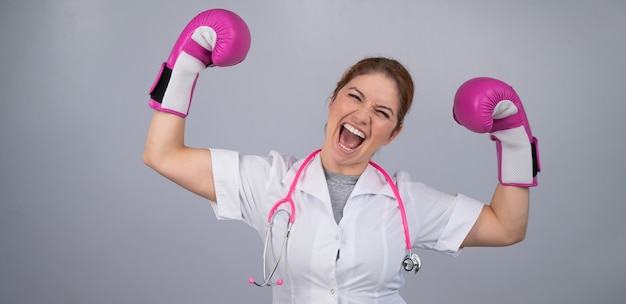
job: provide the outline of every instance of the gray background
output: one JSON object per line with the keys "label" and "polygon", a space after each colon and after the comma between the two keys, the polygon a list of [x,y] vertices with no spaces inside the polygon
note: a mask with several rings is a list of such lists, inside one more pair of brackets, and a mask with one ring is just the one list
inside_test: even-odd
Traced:
{"label": "gray background", "polygon": [[535,135],[539,138],[543,170],[539,187],[532,189],[532,207],[527,239],[519,245],[502,248],[469,248],[456,259],[432,252],[420,252],[426,266],[417,276],[408,276],[402,294],[409,303],[625,303],[626,264],[624,257],[626,203],[622,192],[626,178],[624,127],[626,70],[626,3],[622,1],[358,1],[220,1],[2,0],[0,7],[0,56],[3,60],[0,85],[0,303],[269,303],[270,290],[251,287],[246,278],[260,275],[261,240],[241,223],[216,221],[208,202],[174,185],[144,165],[141,156],[150,117],[147,92],[181,29],[198,12],[211,8],[229,8],[243,17],[251,28],[253,43],[247,61],[235,67],[202,72],[188,121],[187,140],[188,146],[226,148],[264,156],[272,149],[302,157],[322,144],[328,97],[343,70],[366,55],[393,56],[407,65],[416,82],[416,103],[399,138],[378,153],[375,160],[390,171],[407,170],[416,179],[449,193],[460,192],[488,202],[496,182],[495,148],[486,135],[470,133],[451,119],[451,101],[457,86],[473,76],[493,76],[511,84],[523,99]]}

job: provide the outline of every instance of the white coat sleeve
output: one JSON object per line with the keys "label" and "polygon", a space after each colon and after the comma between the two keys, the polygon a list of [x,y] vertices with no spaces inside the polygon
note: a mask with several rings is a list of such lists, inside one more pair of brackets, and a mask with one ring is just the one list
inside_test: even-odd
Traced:
{"label": "white coat sleeve", "polygon": [[235,151],[216,149],[211,149],[214,182],[216,195],[216,201],[210,203],[218,220],[240,220],[260,231],[266,228],[268,212],[274,202],[267,199],[267,192],[272,186],[280,187],[283,176],[295,159],[284,156],[274,151],[270,152],[268,156],[264,157],[251,155],[241,155]]}
{"label": "white coat sleeve", "polygon": [[418,182],[411,182],[409,176],[404,172],[398,172],[396,176],[403,199],[411,232],[413,247],[418,248],[430,249],[454,256],[460,253],[462,243],[474,225],[484,205],[485,204],[462,194],[452,195],[445,193]]}

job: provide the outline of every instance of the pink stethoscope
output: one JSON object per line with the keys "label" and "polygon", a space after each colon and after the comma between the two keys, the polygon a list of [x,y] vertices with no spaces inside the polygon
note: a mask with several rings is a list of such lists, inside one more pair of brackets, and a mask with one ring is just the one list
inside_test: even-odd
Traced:
{"label": "pink stethoscope", "polygon": [[[265,286],[270,286],[281,285],[285,282],[281,279],[274,282],[270,282],[283,256],[293,223],[295,222],[295,205],[292,196],[300,176],[304,170],[312,160],[322,149],[318,149],[312,153],[306,158],[297,171],[287,194],[284,198],[276,202],[270,210],[268,218],[268,226],[266,229],[263,254],[263,282],[259,283],[253,278],[249,278],[249,283],[253,284],[260,287]],[[289,203],[291,211],[287,226],[286,233],[281,246],[280,255],[270,273],[269,276],[266,276],[266,260],[268,243],[270,242],[271,229],[274,215],[279,206],[284,203]],[[405,237],[406,249],[407,253],[402,262],[402,268],[407,271],[413,271],[418,272],[422,265],[421,261],[418,255],[412,252],[410,238],[404,205],[398,190],[393,181],[384,169],[375,163],[371,161],[368,163],[382,173],[392,189],[400,210]]]}

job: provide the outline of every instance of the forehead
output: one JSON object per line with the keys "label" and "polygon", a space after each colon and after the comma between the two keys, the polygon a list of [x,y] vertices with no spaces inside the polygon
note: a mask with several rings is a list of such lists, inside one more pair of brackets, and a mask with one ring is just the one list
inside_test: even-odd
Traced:
{"label": "forehead", "polygon": [[349,90],[353,89],[358,91],[363,94],[366,99],[372,99],[378,103],[383,103],[388,106],[392,105],[397,107],[399,104],[399,93],[397,85],[393,79],[382,73],[375,73],[371,74],[366,74],[357,76],[351,80],[344,86],[343,90]]}

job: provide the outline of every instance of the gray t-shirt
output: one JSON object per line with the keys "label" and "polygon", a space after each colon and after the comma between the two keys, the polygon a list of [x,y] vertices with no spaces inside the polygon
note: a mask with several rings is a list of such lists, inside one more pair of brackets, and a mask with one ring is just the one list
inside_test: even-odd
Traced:
{"label": "gray t-shirt", "polygon": [[346,175],[325,171],[324,170],[325,174],[329,191],[334,217],[337,224],[339,223],[343,216],[343,211],[346,203],[355,185],[359,178],[359,176]]}

